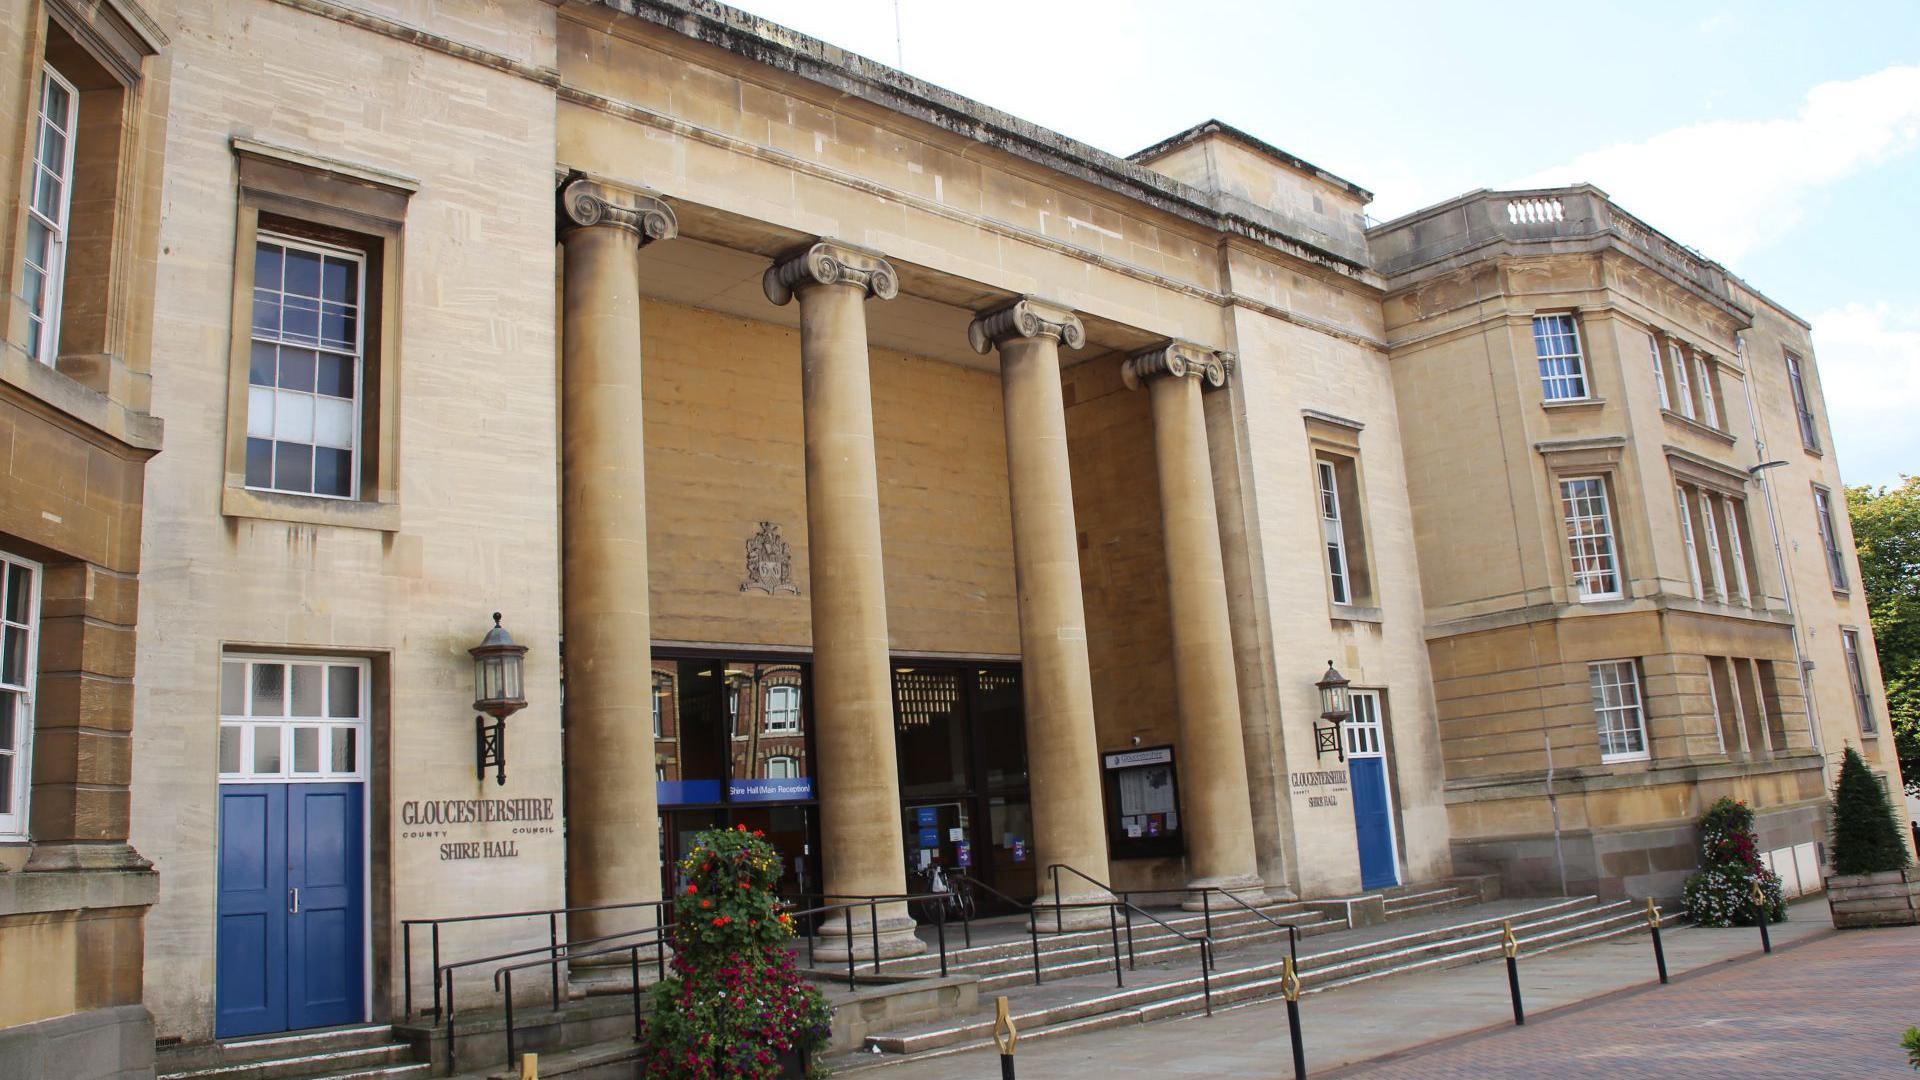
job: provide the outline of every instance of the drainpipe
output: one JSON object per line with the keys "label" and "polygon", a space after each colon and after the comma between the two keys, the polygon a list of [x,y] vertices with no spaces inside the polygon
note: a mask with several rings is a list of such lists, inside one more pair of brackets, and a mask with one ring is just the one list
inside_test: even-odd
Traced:
{"label": "drainpipe", "polygon": [[1808,665],[1802,645],[1792,582],[1784,555],[1774,498],[1767,471],[1787,462],[1766,460],[1766,445],[1761,432],[1753,385],[1753,371],[1747,357],[1745,335],[1737,335],[1736,346],[1742,367],[1747,375],[1746,400],[1758,463],[1747,470],[1749,477],[1758,481],[1766,506],[1772,540],[1790,622],[1790,628],[1809,726],[1809,733],[1813,748],[1825,757],[1817,717],[1817,709],[1809,677]]}

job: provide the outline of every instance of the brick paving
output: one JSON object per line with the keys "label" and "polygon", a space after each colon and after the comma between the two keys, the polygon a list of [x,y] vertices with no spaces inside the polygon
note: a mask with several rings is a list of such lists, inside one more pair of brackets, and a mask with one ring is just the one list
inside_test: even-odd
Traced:
{"label": "brick paving", "polygon": [[1469,1036],[1340,1072],[1338,1076],[1383,1080],[1440,1080],[1550,1076],[1557,1080],[1687,1077],[1691,1080],[1724,1077],[1894,1077],[1911,1074],[1898,1040],[1908,1025],[1920,1024],[1920,929],[1857,930],[1818,938],[1768,956],[1702,971],[1665,987],[1652,987],[1530,1019],[1527,1026]]}

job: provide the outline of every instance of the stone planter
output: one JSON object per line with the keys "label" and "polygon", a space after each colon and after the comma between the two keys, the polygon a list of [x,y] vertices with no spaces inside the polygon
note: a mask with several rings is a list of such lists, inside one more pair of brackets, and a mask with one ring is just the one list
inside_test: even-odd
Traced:
{"label": "stone planter", "polygon": [[1905,870],[1862,875],[1832,875],[1825,879],[1827,897],[1834,925],[1839,928],[1899,925],[1920,925],[1920,867]]}

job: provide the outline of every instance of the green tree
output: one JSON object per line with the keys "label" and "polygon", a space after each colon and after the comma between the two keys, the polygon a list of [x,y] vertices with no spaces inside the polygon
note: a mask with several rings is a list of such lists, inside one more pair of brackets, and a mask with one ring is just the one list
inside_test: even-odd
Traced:
{"label": "green tree", "polygon": [[1834,792],[1834,815],[1833,864],[1835,873],[1844,875],[1869,874],[1904,869],[1909,863],[1907,844],[1900,833],[1886,789],[1874,776],[1856,749],[1849,745],[1845,750],[1841,768]]}
{"label": "green tree", "polygon": [[1863,486],[1848,488],[1847,499],[1892,728],[1906,788],[1909,794],[1920,794],[1920,476],[1903,476],[1900,484],[1892,488]]}

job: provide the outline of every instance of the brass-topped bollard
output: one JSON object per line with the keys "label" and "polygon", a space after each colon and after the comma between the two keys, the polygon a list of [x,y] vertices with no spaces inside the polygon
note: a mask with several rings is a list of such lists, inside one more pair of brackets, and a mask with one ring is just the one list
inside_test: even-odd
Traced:
{"label": "brass-topped bollard", "polygon": [[538,1055],[534,1053],[524,1053],[521,1058],[520,1080],[538,1080],[539,1075],[538,1068]]}
{"label": "brass-topped bollard", "polygon": [[1502,920],[1502,943],[1501,947],[1506,963],[1515,1024],[1524,1025],[1526,1021],[1517,971],[1517,959],[1519,952],[1519,945],[1512,928],[1510,920]]}
{"label": "brass-topped bollard", "polygon": [[1663,985],[1669,983],[1669,976],[1665,959],[1661,935],[1661,917],[1655,899],[1648,897],[1646,916],[1650,928],[1659,981]]}
{"label": "brass-topped bollard", "polygon": [[1765,893],[1757,877],[1751,884],[1751,897],[1753,901],[1756,920],[1759,927],[1764,953],[1770,954],[1772,952],[1768,924],[1767,905]]}
{"label": "brass-topped bollard", "polygon": [[1002,1080],[1015,1080],[1014,1055],[1019,1037],[1017,1027],[1010,1013],[1008,997],[1000,995],[997,999],[994,1039],[1000,1054]]}
{"label": "brass-topped bollard", "polygon": [[1284,960],[1282,986],[1286,1003],[1293,1058],[1295,1080],[1304,1080],[1306,1072],[1298,1002],[1301,990],[1301,985],[1293,959],[1289,956]]}

